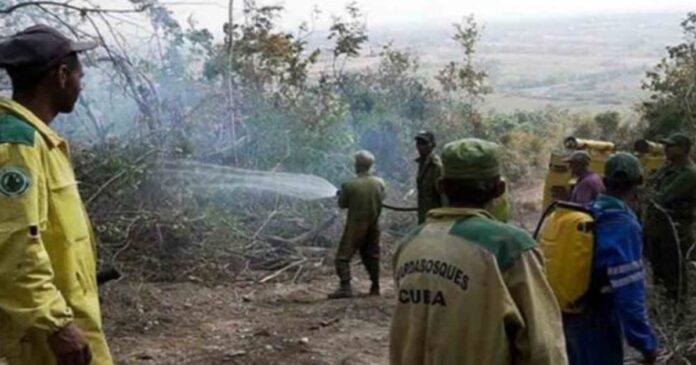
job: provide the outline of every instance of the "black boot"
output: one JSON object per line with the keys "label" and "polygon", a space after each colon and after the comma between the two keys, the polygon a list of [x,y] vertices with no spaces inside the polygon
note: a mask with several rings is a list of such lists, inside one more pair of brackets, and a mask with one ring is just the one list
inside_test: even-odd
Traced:
{"label": "black boot", "polygon": [[341,282],[339,288],[334,292],[328,295],[328,299],[332,299],[349,298],[353,297],[352,287],[351,286],[350,282]]}
{"label": "black boot", "polygon": [[370,279],[372,283],[369,294],[371,296],[380,296],[380,286],[379,282],[380,274],[380,262],[378,258],[369,258],[364,261],[366,269],[367,269]]}
{"label": "black boot", "polygon": [[380,286],[378,281],[372,283],[369,294],[371,296],[379,296],[380,294]]}

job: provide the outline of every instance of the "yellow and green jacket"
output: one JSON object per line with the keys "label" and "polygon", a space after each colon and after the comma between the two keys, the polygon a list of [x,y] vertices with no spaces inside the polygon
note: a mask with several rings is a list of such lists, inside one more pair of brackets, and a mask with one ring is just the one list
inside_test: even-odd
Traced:
{"label": "yellow and green jacket", "polygon": [[496,220],[485,210],[458,208],[443,208],[430,211],[426,222],[401,244],[394,258],[394,272],[397,291],[397,302],[391,325],[390,358],[392,365],[500,365],[506,364],[563,365],[567,363],[560,311],[545,277],[541,254],[535,247],[535,242],[526,232]]}
{"label": "yellow and green jacket", "polygon": [[11,365],[54,365],[55,360],[47,344],[47,336],[73,322],[82,330],[93,352],[93,365],[110,365],[112,362],[102,328],[96,278],[96,254],[95,241],[87,214],[80,197],[69,154],[67,143],[31,112],[16,102],[0,98],[0,358],[5,357]]}

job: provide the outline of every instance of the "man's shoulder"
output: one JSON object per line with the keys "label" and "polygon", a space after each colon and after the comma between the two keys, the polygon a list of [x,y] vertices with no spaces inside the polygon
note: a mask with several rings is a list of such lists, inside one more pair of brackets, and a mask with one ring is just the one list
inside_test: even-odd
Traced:
{"label": "man's shoulder", "polygon": [[366,181],[373,185],[377,185],[384,186],[385,184],[385,180],[380,177],[371,174],[369,175],[362,176],[357,178],[356,181]]}
{"label": "man's shoulder", "polygon": [[383,186],[386,184],[382,178],[369,174],[371,175],[363,175],[357,176],[347,181],[342,184],[342,189],[349,189],[354,188],[359,189],[364,188],[367,186]]}
{"label": "man's shoulder", "polygon": [[536,243],[529,233],[513,225],[497,221],[493,219],[475,217],[458,220],[451,228],[450,234],[463,238],[483,248],[496,256],[500,269],[505,269],[511,266],[522,253],[535,247]]}
{"label": "man's shoulder", "polygon": [[592,186],[600,184],[603,184],[602,178],[598,173],[591,171],[590,171],[587,176],[578,183],[578,185],[585,185]]}
{"label": "man's shoulder", "polygon": [[429,163],[434,165],[437,166],[442,167],[443,165],[440,156],[435,153],[431,153],[429,157]]}
{"label": "man's shoulder", "polygon": [[688,175],[692,177],[696,177],[696,164],[695,164],[692,162],[686,165],[684,170]]}
{"label": "man's shoulder", "polygon": [[396,259],[402,251],[417,238],[419,237],[425,226],[426,225],[419,225],[408,232],[398,241],[396,250],[394,255]]}
{"label": "man's shoulder", "polygon": [[385,183],[385,180],[382,178],[378,176],[372,175],[370,175],[370,178],[374,181],[378,183],[383,184]]}
{"label": "man's shoulder", "polygon": [[0,111],[0,144],[16,144],[33,146],[35,141],[37,131],[32,125],[13,114]]}
{"label": "man's shoulder", "polygon": [[[592,207],[593,214],[596,220],[595,226],[600,235],[615,237],[620,237],[640,234],[641,230],[640,224],[635,214],[627,210],[623,207],[619,207],[615,202],[606,202],[599,198]],[[598,237],[600,240],[602,237]]]}

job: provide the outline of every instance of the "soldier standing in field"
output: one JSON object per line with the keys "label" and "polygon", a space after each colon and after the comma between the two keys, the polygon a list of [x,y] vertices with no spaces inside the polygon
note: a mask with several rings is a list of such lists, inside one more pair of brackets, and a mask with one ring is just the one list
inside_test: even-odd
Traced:
{"label": "soldier standing in field", "polygon": [[[666,288],[668,297],[677,300],[682,299],[687,291],[686,261],[693,258],[694,232],[694,221],[696,209],[696,167],[690,158],[692,143],[691,138],[684,134],[675,134],[662,141],[665,147],[666,165],[652,175],[647,184],[647,212],[644,227],[647,253],[656,277]],[[692,257],[686,257],[690,252]]]}
{"label": "soldier standing in field", "polygon": [[329,294],[328,299],[353,297],[350,263],[355,253],[359,252],[363,263],[369,275],[371,282],[370,295],[380,295],[379,279],[380,275],[380,251],[379,242],[380,238],[379,221],[385,189],[385,184],[382,179],[373,175],[371,171],[374,163],[374,157],[369,151],[360,151],[355,156],[355,169],[357,177],[343,184],[339,190],[338,206],[343,209],[347,209],[346,225],[337,252],[335,262],[336,272],[340,281],[340,287],[333,293]]}
{"label": "soldier standing in field", "polygon": [[442,163],[439,157],[434,152],[436,142],[433,133],[426,131],[421,131],[415,136],[416,146],[419,156],[416,160],[418,164],[418,172],[416,180],[417,184],[418,218],[418,224],[424,223],[428,211],[432,209],[439,208],[443,206],[442,196],[437,187],[437,182],[442,174]]}

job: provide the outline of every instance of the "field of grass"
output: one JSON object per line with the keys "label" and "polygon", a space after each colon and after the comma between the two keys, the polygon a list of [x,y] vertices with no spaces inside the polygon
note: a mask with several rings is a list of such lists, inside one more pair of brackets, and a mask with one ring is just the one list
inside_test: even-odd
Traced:
{"label": "field of grass", "polygon": [[[553,19],[529,19],[517,21],[501,21],[484,23],[482,37],[478,46],[477,61],[489,74],[494,93],[488,96],[484,105],[486,110],[511,111],[519,109],[534,109],[549,105],[577,110],[601,111],[609,109],[618,110],[629,110],[647,95],[640,89],[644,74],[666,55],[665,46],[679,42],[681,36],[679,24],[685,14],[668,13],[664,14],[626,14],[570,17]],[[377,66],[380,46],[389,43],[418,57],[422,75],[430,78],[447,63],[461,58],[461,51],[450,38],[453,30],[450,24],[434,24],[429,26],[409,26],[369,29],[370,42],[362,57],[345,65],[348,70]],[[324,41],[316,42],[319,47],[328,46]]]}

